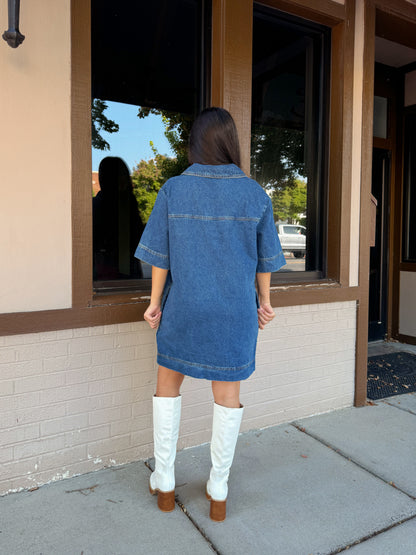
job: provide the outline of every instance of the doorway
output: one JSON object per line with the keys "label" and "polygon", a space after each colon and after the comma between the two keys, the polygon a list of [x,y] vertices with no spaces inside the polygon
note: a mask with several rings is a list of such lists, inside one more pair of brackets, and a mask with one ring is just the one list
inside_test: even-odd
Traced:
{"label": "doorway", "polygon": [[[403,120],[405,112],[416,104],[416,7],[407,2],[388,3],[383,0],[367,0],[362,3],[364,10],[357,13],[364,23],[364,59],[363,87],[361,191],[362,209],[360,219],[360,266],[359,274],[364,300],[362,307],[358,305],[357,324],[356,374],[355,405],[365,405],[367,393],[367,376],[369,348],[368,339],[372,340],[370,353],[376,347],[387,346],[382,340],[376,345],[374,339],[395,339],[408,342],[409,336],[414,334],[403,334],[402,319],[402,304],[409,311],[416,300],[416,271],[412,273],[409,264],[404,264],[402,257],[403,161]],[[384,218],[379,215],[379,236],[381,222],[385,222],[383,231],[387,234],[387,242],[382,240],[382,253],[377,253],[377,247],[370,247],[371,191],[379,187],[384,198],[378,211],[384,213]],[[396,77],[381,80],[381,91],[378,65]],[[387,285],[383,284],[383,270],[387,273]],[[415,321],[416,308],[411,313],[412,322]],[[381,254],[388,264],[381,265]],[[388,88],[393,89],[393,96],[389,103],[390,92]],[[369,281],[371,257],[372,277]],[[364,327],[369,331],[368,335],[363,334]]]}
{"label": "doorway", "polygon": [[370,250],[369,285],[368,338],[370,342],[388,339],[391,334],[391,312],[390,308],[393,259],[390,247],[391,243],[391,235],[394,231],[392,219],[391,207],[393,202],[396,153],[397,141],[397,101],[399,94],[398,90],[401,81],[398,69],[384,62],[392,62],[385,57],[386,45],[376,37],[376,59],[374,75],[373,146],[371,192],[377,203],[376,211],[374,243]]}
{"label": "doorway", "polygon": [[400,295],[401,270],[414,270],[403,265],[402,249],[403,221],[402,217],[403,189],[404,118],[416,100],[414,93],[416,69],[416,39],[404,32],[403,20],[392,17],[388,18],[384,12],[376,10],[374,85],[373,140],[371,191],[377,202],[377,209],[375,225],[375,246],[370,248],[368,329],[368,338],[370,342],[393,339],[404,340],[400,333],[400,315],[399,311]]}

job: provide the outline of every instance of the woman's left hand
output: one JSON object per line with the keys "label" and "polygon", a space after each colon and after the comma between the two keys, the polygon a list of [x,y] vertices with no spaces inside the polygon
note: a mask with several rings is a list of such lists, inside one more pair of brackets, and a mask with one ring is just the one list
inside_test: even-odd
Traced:
{"label": "woman's left hand", "polygon": [[150,304],[146,311],[145,310],[144,318],[148,323],[152,329],[156,329],[159,325],[162,313],[160,304]]}
{"label": "woman's left hand", "polygon": [[258,324],[260,329],[262,330],[270,321],[274,319],[275,315],[274,311],[270,303],[264,303],[260,304],[260,308],[257,309],[258,317]]}

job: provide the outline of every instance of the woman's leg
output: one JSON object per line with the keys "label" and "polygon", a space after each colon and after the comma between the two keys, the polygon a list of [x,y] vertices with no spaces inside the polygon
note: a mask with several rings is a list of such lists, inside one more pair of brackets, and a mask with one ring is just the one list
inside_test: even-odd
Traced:
{"label": "woman's leg", "polygon": [[228,382],[212,381],[212,389],[215,403],[222,406],[230,408],[240,408],[240,402],[239,398],[240,390],[240,382]]}
{"label": "woman's leg", "polygon": [[162,366],[159,366],[157,378],[156,397],[175,397],[179,396],[180,392],[180,388],[184,379],[184,375],[178,372],[174,371]]}
{"label": "woman's leg", "polygon": [[150,478],[150,492],[158,495],[158,507],[165,512],[173,511],[175,505],[175,480],[174,465],[176,454],[176,448],[179,430],[181,409],[180,387],[185,376],[161,366],[158,371],[156,394],[153,398],[153,424],[155,469]]}
{"label": "woman's leg", "polygon": [[228,493],[228,478],[233,459],[243,413],[243,408],[239,401],[240,382],[211,382],[215,401],[214,407],[211,446],[211,455],[212,467],[206,489],[207,496],[211,503],[210,508],[210,518],[215,521],[223,521],[226,517],[226,501]]}

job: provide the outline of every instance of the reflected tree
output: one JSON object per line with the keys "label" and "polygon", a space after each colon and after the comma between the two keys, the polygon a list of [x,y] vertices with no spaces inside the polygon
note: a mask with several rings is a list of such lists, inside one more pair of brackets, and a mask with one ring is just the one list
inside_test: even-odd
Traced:
{"label": "reflected tree", "polygon": [[114,133],[119,131],[119,125],[105,116],[104,112],[108,107],[105,101],[98,99],[93,99],[92,104],[91,117],[92,115],[92,148],[99,150],[110,150],[110,144],[101,136],[100,132],[103,131],[110,133]]}
{"label": "reflected tree", "polygon": [[305,172],[304,149],[304,130],[274,125],[254,124],[252,129],[251,144],[251,175],[269,194],[272,198],[275,220],[282,220],[293,221],[299,219],[299,215],[306,212],[307,192]]}
{"label": "reflected tree", "polygon": [[165,128],[164,133],[175,156],[165,161],[164,168],[164,175],[166,179],[180,174],[189,166],[188,157],[188,149],[189,137],[193,121],[193,116],[185,114],[152,108],[140,107],[138,113],[138,117],[142,119],[148,116],[149,114],[160,115]]}
{"label": "reflected tree", "polygon": [[305,226],[306,220],[305,216],[307,199],[307,187],[305,181],[297,179],[294,186],[290,188],[283,188],[282,190],[274,189],[271,195],[274,215],[276,221],[286,221],[289,223],[300,223]]}
{"label": "reflected tree", "polygon": [[193,120],[191,116],[168,111],[144,107],[139,107],[138,118],[143,119],[151,114],[161,116],[165,129],[164,133],[175,156],[169,157],[158,152],[152,141],[149,142],[153,153],[153,158],[146,160],[141,160],[137,166],[133,169],[132,178],[134,193],[138,203],[141,216],[144,222],[147,222],[155,202],[159,190],[168,179],[182,173],[188,166],[188,148],[189,136]]}
{"label": "reflected tree", "polygon": [[158,192],[167,179],[166,175],[171,169],[173,160],[172,159],[158,153],[151,141],[151,146],[153,151],[154,157],[148,160],[141,160],[133,170],[131,177],[133,185],[133,192],[137,201],[140,214],[143,222],[146,224],[153,208]]}

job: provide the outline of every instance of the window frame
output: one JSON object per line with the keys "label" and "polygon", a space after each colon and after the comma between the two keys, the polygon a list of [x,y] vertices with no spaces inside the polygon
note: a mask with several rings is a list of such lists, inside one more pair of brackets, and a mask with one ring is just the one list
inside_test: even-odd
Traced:
{"label": "window frame", "polygon": [[[290,286],[285,287],[285,282],[273,284],[271,297],[273,306],[287,306],[305,303],[303,297],[307,298],[310,294],[311,302],[315,302],[314,292],[319,290],[323,298],[331,298],[335,293],[342,296],[350,286],[350,263],[351,191],[352,123],[355,19],[355,1],[347,0],[344,5],[334,3],[330,5],[324,0],[297,0],[295,4],[284,0],[262,0],[258,3],[331,28],[330,87],[328,121],[329,134],[327,179],[331,185],[328,190],[327,207],[328,213],[326,263],[326,278],[319,279],[304,272],[302,278],[306,281],[301,281],[296,277],[299,287],[290,283],[287,273],[285,277]],[[250,145],[250,127],[247,123],[247,117],[235,116],[242,144]],[[234,105],[234,97],[225,90],[225,94],[217,96],[224,101],[226,107]],[[252,31],[251,25],[242,28],[239,20],[240,32],[245,32],[248,37]],[[242,168],[248,172],[249,160],[248,155]],[[248,72],[251,80],[251,64]],[[353,286],[351,290],[358,290],[358,286]]]}
{"label": "window frame", "polygon": [[[312,226],[316,233],[316,242],[319,246],[317,250],[314,246],[313,241],[309,242],[315,267],[320,269],[309,271],[280,271],[272,274],[272,285],[287,282],[299,282],[321,280],[327,279],[327,233],[328,211],[328,145],[329,123],[330,72],[329,65],[331,54],[331,27],[293,15],[270,6],[270,2],[259,2],[255,1],[253,12],[253,22],[256,8],[259,14],[271,19],[274,17],[288,26],[301,30],[305,29],[320,42],[320,55],[306,60],[306,77],[313,75],[313,83],[306,83],[307,87],[313,87],[312,95],[318,95],[316,106],[318,114],[306,109],[305,116],[305,123],[309,113],[309,119],[315,118],[313,122],[317,126],[313,133],[305,134],[305,150],[312,161],[310,171],[313,177],[314,186],[311,192],[307,194],[308,212],[312,212]],[[319,70],[315,65],[319,57]],[[305,94],[305,99],[311,98]]]}

